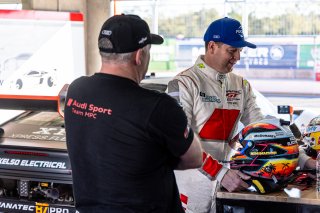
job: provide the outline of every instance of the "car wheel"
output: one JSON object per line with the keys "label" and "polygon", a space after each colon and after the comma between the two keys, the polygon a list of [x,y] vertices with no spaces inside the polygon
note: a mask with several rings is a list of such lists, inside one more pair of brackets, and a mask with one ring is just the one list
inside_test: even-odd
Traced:
{"label": "car wheel", "polygon": [[54,85],[54,81],[52,77],[49,77],[47,81],[48,86],[51,87]]}
{"label": "car wheel", "polygon": [[16,81],[16,85],[15,85],[17,89],[21,89],[23,85],[23,83],[21,79],[19,79]]}

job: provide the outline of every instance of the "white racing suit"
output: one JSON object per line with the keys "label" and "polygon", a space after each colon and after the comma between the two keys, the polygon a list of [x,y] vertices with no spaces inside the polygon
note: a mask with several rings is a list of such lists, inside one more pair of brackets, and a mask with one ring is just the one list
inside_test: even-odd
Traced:
{"label": "white racing suit", "polygon": [[201,169],[192,169],[184,171],[175,171],[178,186],[183,207],[185,208],[186,212],[200,213],[207,212],[215,212],[215,194],[217,186],[227,171],[227,165],[223,165],[217,161],[226,161],[230,160],[231,150],[227,142],[231,139],[236,130],[239,121],[245,125],[263,119],[264,117],[255,102],[255,97],[249,83],[241,77],[233,73],[221,74],[204,63],[200,56],[196,61],[194,66],[180,73],[171,80],[168,85],[168,94],[175,98],[182,106],[187,116],[189,124],[195,132],[200,136],[204,153],[204,161]]}

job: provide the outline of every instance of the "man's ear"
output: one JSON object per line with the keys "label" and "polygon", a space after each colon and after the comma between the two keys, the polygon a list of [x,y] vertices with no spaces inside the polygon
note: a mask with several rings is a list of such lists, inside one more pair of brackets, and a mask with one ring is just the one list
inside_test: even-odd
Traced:
{"label": "man's ear", "polygon": [[208,41],[207,50],[209,53],[213,53],[216,47],[216,43],[214,41],[210,41],[209,43]]}
{"label": "man's ear", "polygon": [[143,54],[143,49],[141,48],[142,49],[138,49],[135,55],[135,62],[137,65],[141,65],[142,64]]}

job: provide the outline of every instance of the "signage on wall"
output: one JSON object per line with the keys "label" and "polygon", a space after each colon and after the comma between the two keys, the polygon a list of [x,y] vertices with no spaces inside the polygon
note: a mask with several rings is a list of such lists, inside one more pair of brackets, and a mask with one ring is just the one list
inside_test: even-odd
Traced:
{"label": "signage on wall", "polygon": [[318,66],[317,65],[316,62],[320,61],[320,45],[311,44],[307,44],[305,45],[301,45],[300,48],[300,52],[299,56],[300,60],[299,67],[302,68],[307,68],[311,69]]}
{"label": "signage on wall", "polygon": [[[270,69],[275,68],[292,69],[299,68],[298,57],[298,45],[294,44],[275,45],[271,44],[262,44],[256,43],[257,47],[256,49],[247,48],[243,48],[243,49],[240,55],[241,57],[235,67],[244,68],[248,66],[251,68],[259,68]],[[204,54],[205,50],[203,40],[199,38],[195,38],[191,39],[186,39],[177,41],[176,55],[176,62],[178,67],[188,67],[192,66],[195,61],[200,54]]]}
{"label": "signage on wall", "polygon": [[0,93],[5,94],[20,94],[43,95],[56,95],[65,83],[70,83],[74,78],[85,74],[84,39],[83,15],[80,13],[22,10],[0,10]]}
{"label": "signage on wall", "polygon": [[246,67],[247,65],[251,68],[285,68],[283,69],[297,68],[297,52],[298,50],[297,45],[263,45],[257,44],[257,48],[253,49],[249,48],[244,48],[241,54],[241,57],[237,64],[237,67],[242,68]]}

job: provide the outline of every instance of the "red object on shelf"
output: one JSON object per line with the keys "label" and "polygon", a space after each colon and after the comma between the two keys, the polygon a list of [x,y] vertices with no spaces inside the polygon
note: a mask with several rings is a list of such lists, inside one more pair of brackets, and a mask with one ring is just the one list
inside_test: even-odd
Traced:
{"label": "red object on shelf", "polygon": [[315,79],[316,81],[320,81],[320,72],[316,72],[315,75],[316,73]]}

